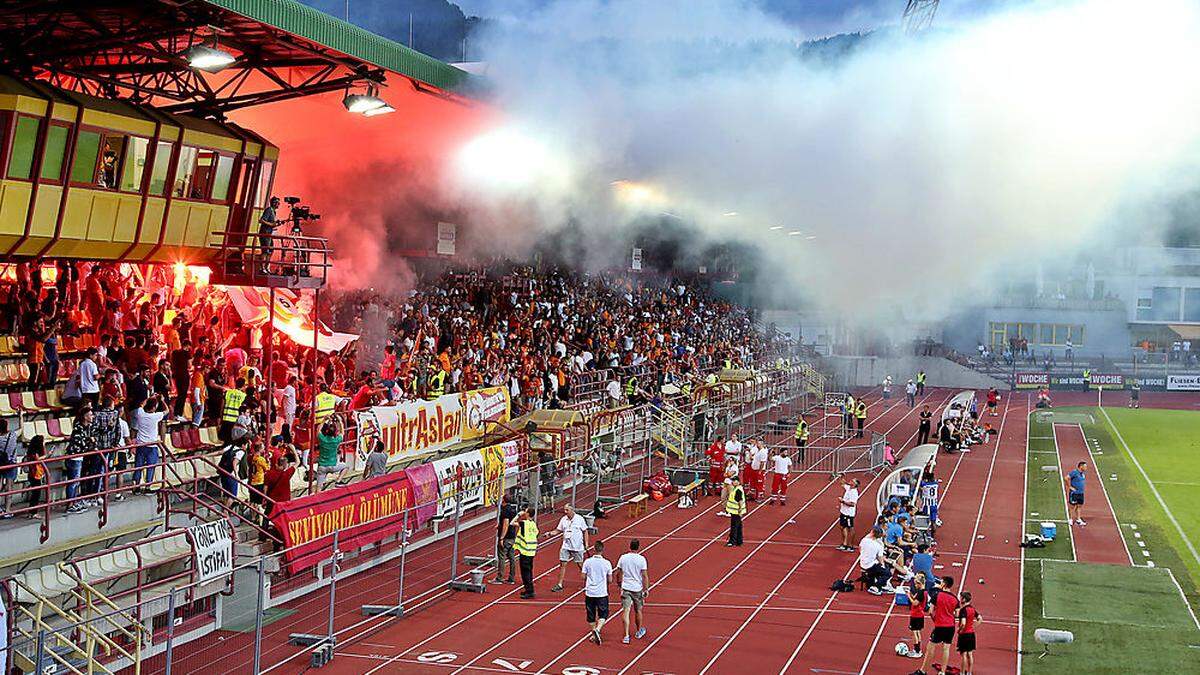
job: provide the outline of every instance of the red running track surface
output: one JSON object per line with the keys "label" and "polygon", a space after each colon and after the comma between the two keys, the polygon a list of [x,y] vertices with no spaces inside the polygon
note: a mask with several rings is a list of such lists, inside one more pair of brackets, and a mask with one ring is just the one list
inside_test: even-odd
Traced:
{"label": "red running track surface", "polygon": [[[1088,462],[1085,487],[1085,503],[1080,513],[1087,525],[1079,526],[1073,523],[1059,525],[1070,529],[1076,560],[1080,562],[1131,565],[1132,559],[1120,531],[1104,485],[1105,476],[1098,475],[1081,426],[1077,424],[1053,424],[1053,433],[1059,456],[1061,474],[1064,479],[1082,462]],[[1065,479],[1061,489],[1067,494]]]}
{"label": "red running track surface", "polygon": [[[818,474],[794,475],[787,506],[757,503],[746,519],[746,545],[738,550],[723,547],[728,521],[715,515],[716,500],[707,500],[694,510],[680,510],[669,504],[632,522],[618,513],[601,525],[612,559],[625,550],[630,536],[640,537],[649,562],[652,587],[645,613],[650,631],[646,638],[622,646],[619,615],[605,629],[606,644],[598,647],[584,640],[586,627],[577,572],[569,576],[565,593],[549,594],[557,552],[554,545],[545,546],[538,554],[538,600],[519,602],[512,590],[482,595],[460,594],[397,621],[390,620],[361,635],[341,635],[337,659],[323,670],[338,673],[404,672],[409,673],[514,672],[589,675],[593,673],[658,673],[725,672],[733,668],[756,672],[781,672],[809,626],[846,616],[871,628],[852,640],[855,673],[888,609],[887,600],[854,593],[826,608],[829,582],[845,573],[854,556],[833,550],[837,484]],[[870,427],[911,443],[917,427],[917,412],[894,400],[871,403],[880,407]],[[791,666],[823,666],[829,654],[826,649],[805,648]],[[864,477],[864,513],[872,513],[874,478]],[[926,401],[941,405],[953,392],[930,390]],[[277,672],[299,672],[304,664],[292,661]]]}

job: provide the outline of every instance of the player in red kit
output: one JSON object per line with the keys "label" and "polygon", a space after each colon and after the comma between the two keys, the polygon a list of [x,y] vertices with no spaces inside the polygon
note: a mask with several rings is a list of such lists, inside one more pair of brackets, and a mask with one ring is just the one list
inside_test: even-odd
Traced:
{"label": "player in red kit", "polygon": [[723,436],[718,435],[715,440],[704,453],[709,461],[709,491],[719,489],[723,484],[725,477],[724,471],[725,459],[725,444]]}

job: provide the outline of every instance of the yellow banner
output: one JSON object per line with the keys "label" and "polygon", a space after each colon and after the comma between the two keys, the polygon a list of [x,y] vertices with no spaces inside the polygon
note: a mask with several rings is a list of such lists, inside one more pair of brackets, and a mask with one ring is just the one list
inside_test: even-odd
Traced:
{"label": "yellow banner", "polygon": [[491,387],[463,393],[463,405],[465,412],[462,433],[462,440],[469,440],[481,437],[487,432],[489,425],[497,422],[507,424],[511,418],[511,406],[507,387]]}

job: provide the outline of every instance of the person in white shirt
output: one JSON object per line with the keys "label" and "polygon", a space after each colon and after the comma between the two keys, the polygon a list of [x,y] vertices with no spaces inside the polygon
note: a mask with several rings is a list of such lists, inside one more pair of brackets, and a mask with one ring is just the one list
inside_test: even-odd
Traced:
{"label": "person in white shirt", "polygon": [[584,560],[584,552],[588,545],[588,529],[585,519],[575,511],[574,507],[567,504],[564,508],[564,515],[560,520],[556,530],[561,533],[563,538],[560,553],[560,566],[557,584],[550,591],[558,592],[563,590],[563,584],[568,563],[573,562],[582,568]]}
{"label": "person in white shirt", "polygon": [[623,643],[628,644],[630,640],[630,619],[632,614],[636,630],[634,637],[641,639],[646,635],[643,612],[644,601],[649,589],[648,564],[644,556],[639,553],[640,543],[637,538],[630,540],[629,551],[620,557],[617,564],[621,594],[624,630]]}
{"label": "person in white shirt", "polygon": [[839,515],[838,522],[842,532],[842,543],[837,549],[844,551],[855,551],[851,543],[854,532],[854,525],[857,501],[859,500],[859,479],[855,478],[851,481],[843,478],[843,495],[839,497]]}
{"label": "person in white shirt", "polygon": [[783,448],[779,448],[771,458],[772,464],[772,479],[770,501],[775,502],[778,498],[778,503],[786,505],[789,476],[792,460]]}
{"label": "person in white shirt", "polygon": [[752,466],[754,473],[754,484],[750,487],[757,498],[762,498],[765,488],[765,475],[769,465],[770,459],[770,451],[761,441],[756,443],[754,447],[755,453],[751,461]]}
{"label": "person in white shirt", "polygon": [[910,379],[905,386],[906,402],[909,408],[915,408],[915,399],[917,391],[917,385]]}
{"label": "person in white shirt", "polygon": [[96,348],[89,348],[78,366],[79,386],[83,400],[91,402],[94,409],[99,403],[99,396],[100,388],[98,367],[96,363],[97,353]]}
{"label": "person in white shirt", "polygon": [[609,380],[606,386],[606,394],[608,399],[609,407],[618,407],[622,400],[622,391],[618,380],[615,375]]}
{"label": "person in white shirt", "polygon": [[869,584],[868,591],[874,595],[881,595],[884,590],[892,591],[887,581],[890,576],[884,555],[883,533],[880,527],[874,527],[859,543],[858,565],[862,573],[867,579]]}
{"label": "person in white shirt", "polygon": [[591,629],[590,639],[597,645],[601,644],[601,631],[609,616],[608,588],[613,572],[613,565],[603,557],[604,544],[599,540],[595,542],[594,553],[580,567],[585,580],[585,607],[587,621]]}
{"label": "person in white shirt", "polygon": [[[159,462],[158,443],[163,432],[166,409],[158,395],[153,395],[140,407],[134,410],[131,417],[135,443],[139,444],[135,451],[134,463],[133,484],[137,485],[141,483],[143,467],[145,467],[146,475],[145,485],[153,484],[156,467]],[[135,488],[134,493],[144,491],[144,488]]]}

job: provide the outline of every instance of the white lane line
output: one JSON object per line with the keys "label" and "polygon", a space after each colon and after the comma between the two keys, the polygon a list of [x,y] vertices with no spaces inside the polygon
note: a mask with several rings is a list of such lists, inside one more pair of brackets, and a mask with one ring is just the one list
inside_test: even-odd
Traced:
{"label": "white lane line", "polygon": [[[1098,482],[1111,515],[1117,527],[1117,533],[1126,551],[1130,564],[1134,565],[1134,559],[1121,529],[1121,525],[1107,491],[1104,480],[1099,480]],[[1096,473],[1100,473],[1091,452],[1087,437],[1081,424],[1077,424],[1077,428],[1084,441],[1084,445],[1089,454],[1089,459],[1093,466],[1097,468]]]}

